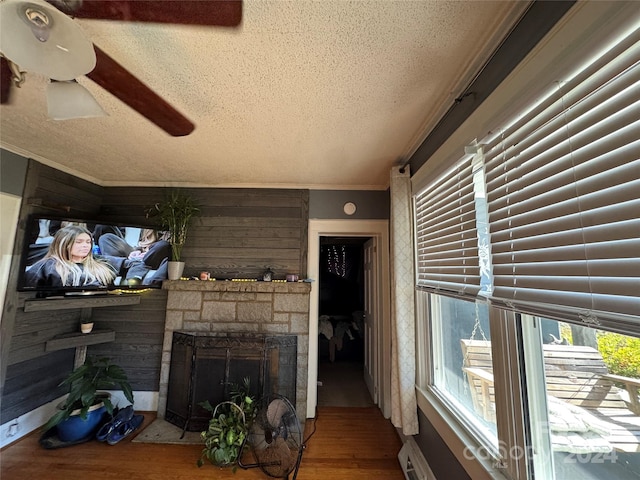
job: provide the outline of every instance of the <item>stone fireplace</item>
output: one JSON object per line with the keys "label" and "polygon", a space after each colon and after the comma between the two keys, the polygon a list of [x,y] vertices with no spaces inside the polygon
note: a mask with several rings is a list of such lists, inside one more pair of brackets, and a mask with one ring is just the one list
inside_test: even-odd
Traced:
{"label": "stone fireplace", "polygon": [[235,386],[243,385],[244,378],[249,378],[249,391],[257,399],[273,394],[283,395],[294,404],[296,399],[297,335],[272,335],[174,331],[172,345],[165,420],[178,426],[185,431],[204,431],[207,427],[212,414],[199,404],[206,400],[213,406],[230,399]]}
{"label": "stone fireplace", "polygon": [[[299,282],[255,282],[178,280],[164,282],[163,286],[168,292],[158,408],[158,418],[164,418],[167,408],[172,348],[175,332],[180,336],[199,338],[193,344],[226,345],[231,339],[245,338],[251,341],[266,341],[268,345],[295,343],[295,386],[280,386],[285,391],[296,392],[288,395],[294,403],[300,421],[306,419],[309,311],[310,284]],[[214,359],[209,367],[217,368]],[[217,354],[210,353],[205,356],[214,358]]]}

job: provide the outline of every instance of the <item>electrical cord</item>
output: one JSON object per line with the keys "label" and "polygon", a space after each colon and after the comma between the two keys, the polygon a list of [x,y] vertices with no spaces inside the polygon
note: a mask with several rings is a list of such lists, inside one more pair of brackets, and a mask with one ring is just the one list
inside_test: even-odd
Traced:
{"label": "electrical cord", "polygon": [[318,416],[318,411],[316,406],[315,415],[313,419],[313,426],[312,430],[307,437],[303,440],[302,447],[303,449],[306,448],[306,444],[315,433],[316,431],[316,424]]}

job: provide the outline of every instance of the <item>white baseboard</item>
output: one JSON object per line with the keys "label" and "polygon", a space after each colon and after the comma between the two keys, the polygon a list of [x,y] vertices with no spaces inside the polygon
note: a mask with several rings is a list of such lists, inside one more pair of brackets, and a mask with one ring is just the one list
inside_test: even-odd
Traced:
{"label": "white baseboard", "polygon": [[[63,396],[55,400],[39,407],[29,412],[0,425],[0,448],[7,446],[41,427],[55,413],[56,405],[67,396]],[[134,406],[136,411],[157,411],[158,405],[158,392],[134,392]],[[129,403],[121,392],[112,392],[112,403],[117,406],[127,406]]]}

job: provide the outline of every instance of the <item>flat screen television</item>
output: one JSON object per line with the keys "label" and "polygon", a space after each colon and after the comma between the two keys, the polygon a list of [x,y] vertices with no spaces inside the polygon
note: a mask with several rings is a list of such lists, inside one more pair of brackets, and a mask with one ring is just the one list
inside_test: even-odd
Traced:
{"label": "flat screen television", "polygon": [[88,220],[38,215],[29,217],[25,232],[18,285],[18,291],[36,291],[40,297],[103,294],[119,289],[133,290],[145,288],[160,288],[163,280],[167,279],[167,264],[171,256],[168,233],[144,226],[121,223],[104,223]]}

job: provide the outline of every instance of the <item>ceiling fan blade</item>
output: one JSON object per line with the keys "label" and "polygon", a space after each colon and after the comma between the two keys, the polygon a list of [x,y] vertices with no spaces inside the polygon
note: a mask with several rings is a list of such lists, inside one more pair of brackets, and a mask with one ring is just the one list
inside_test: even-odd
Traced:
{"label": "ceiling fan blade", "polygon": [[0,103],[3,104],[9,103],[12,85],[12,73],[8,61],[4,57],[0,57]]}
{"label": "ceiling fan blade", "polygon": [[240,24],[242,17],[242,0],[236,0],[79,0],[47,0],[69,15],[78,18],[126,21],[218,26],[234,27]]}
{"label": "ceiling fan blade", "polygon": [[148,87],[94,44],[97,60],[95,69],[86,76],[164,130],[172,136],[186,136],[194,130],[195,125]]}

